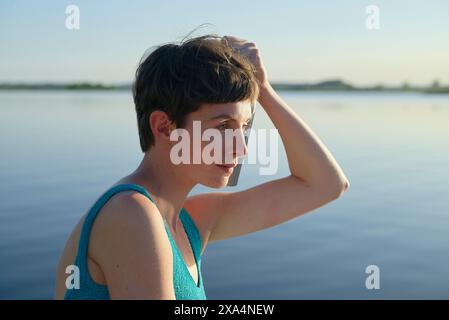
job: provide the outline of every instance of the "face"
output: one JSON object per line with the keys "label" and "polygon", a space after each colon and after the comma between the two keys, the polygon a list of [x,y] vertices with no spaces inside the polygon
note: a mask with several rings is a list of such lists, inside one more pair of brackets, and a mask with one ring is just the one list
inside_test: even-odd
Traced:
{"label": "face", "polygon": [[244,157],[247,153],[247,147],[245,141],[245,134],[252,116],[251,111],[251,105],[249,101],[239,102],[220,104],[204,104],[196,111],[189,114],[186,119],[184,129],[188,132],[190,148],[190,160],[189,164],[181,164],[182,168],[183,174],[187,175],[191,180],[203,185],[214,188],[220,188],[226,186],[230,177],[233,172],[239,157]]}

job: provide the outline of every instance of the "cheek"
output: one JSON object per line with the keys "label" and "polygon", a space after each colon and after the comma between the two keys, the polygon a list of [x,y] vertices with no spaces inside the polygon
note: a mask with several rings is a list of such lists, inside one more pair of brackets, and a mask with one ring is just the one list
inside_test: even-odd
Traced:
{"label": "cheek", "polygon": [[224,144],[222,137],[221,137],[217,139],[219,140],[213,139],[212,139],[205,141],[201,141],[201,153],[202,163],[205,165],[209,165],[213,159],[221,154],[223,154]]}
{"label": "cheek", "polygon": [[215,156],[219,157],[220,161],[224,161],[226,154],[233,154],[235,148],[236,142],[236,138],[229,137],[229,141],[226,141],[226,135],[222,132],[220,136],[217,141],[211,139],[211,141],[201,141],[201,151],[202,157],[211,157],[215,158]]}

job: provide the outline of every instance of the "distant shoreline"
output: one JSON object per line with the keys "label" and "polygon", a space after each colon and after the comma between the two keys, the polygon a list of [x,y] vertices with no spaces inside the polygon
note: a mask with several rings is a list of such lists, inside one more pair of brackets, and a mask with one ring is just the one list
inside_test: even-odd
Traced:
{"label": "distant shoreline", "polygon": [[[363,87],[359,86],[354,86],[341,80],[329,80],[312,84],[306,83],[272,83],[273,88],[277,90],[288,91],[309,91],[324,92],[322,91],[339,92],[413,92],[435,94],[449,94],[449,87],[440,86],[437,82],[427,87],[411,86],[407,84],[395,87],[388,87],[381,85]],[[79,83],[0,83],[0,90],[44,90],[67,91],[86,91],[90,90],[97,91],[130,91],[132,87],[130,84],[118,85],[107,85],[99,83],[77,82]]]}

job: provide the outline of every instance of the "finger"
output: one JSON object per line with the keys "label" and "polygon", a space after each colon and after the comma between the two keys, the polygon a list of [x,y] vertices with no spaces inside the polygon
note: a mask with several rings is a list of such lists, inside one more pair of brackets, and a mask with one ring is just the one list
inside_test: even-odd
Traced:
{"label": "finger", "polygon": [[259,62],[260,60],[260,56],[258,52],[259,51],[251,51],[249,54],[250,59],[253,61]]}
{"label": "finger", "polygon": [[244,42],[246,43],[238,44],[233,43],[229,44],[232,48],[240,52],[245,51],[249,49],[256,49],[256,47],[254,43],[250,42]]}
{"label": "finger", "polygon": [[252,55],[256,54],[257,56],[258,52],[258,49],[253,47],[245,47],[247,48],[243,48],[237,51],[240,53],[246,55]]}
{"label": "finger", "polygon": [[245,43],[246,41],[246,40],[235,37],[229,36],[225,36],[224,38],[227,42],[230,45],[235,46],[239,46]]}
{"label": "finger", "polygon": [[251,42],[247,42],[245,43],[242,45],[241,45],[239,49],[241,50],[245,49],[249,49],[254,48],[256,47],[255,43]]}
{"label": "finger", "polygon": [[223,37],[231,41],[238,42],[244,42],[247,40],[233,36],[225,36]]}

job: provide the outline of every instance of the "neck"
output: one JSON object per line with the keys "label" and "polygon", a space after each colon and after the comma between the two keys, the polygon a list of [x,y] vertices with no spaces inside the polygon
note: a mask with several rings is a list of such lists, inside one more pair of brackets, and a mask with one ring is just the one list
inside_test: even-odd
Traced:
{"label": "neck", "polygon": [[166,159],[160,156],[161,152],[148,151],[145,155],[137,169],[131,175],[133,180],[147,189],[159,209],[161,215],[173,232],[177,233],[180,222],[180,213],[188,194],[196,184],[184,177],[176,166],[171,163],[170,158]]}

